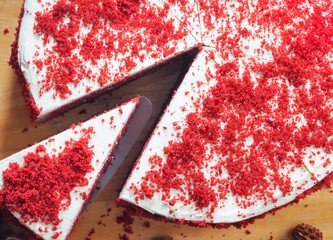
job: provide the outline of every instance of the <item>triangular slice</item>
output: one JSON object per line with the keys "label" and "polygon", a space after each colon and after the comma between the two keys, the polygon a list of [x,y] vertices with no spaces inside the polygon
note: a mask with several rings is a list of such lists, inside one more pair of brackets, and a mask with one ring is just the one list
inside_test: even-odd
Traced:
{"label": "triangular slice", "polygon": [[301,153],[302,148],[298,141],[306,136],[302,132],[301,121],[298,117],[298,113],[291,110],[298,105],[293,105],[298,96],[292,85],[281,78],[272,78],[264,79],[253,67],[256,61],[248,57],[236,59],[224,59],[217,52],[204,48],[197,57],[173,98],[133,169],[119,197],[123,204],[131,203],[151,213],[163,216],[172,220],[217,224],[222,227],[227,223],[240,222],[284,205],[296,199],[305,191],[318,183],[303,164],[307,157]]}
{"label": "triangular slice", "polygon": [[8,210],[25,226],[44,239],[67,239],[74,226],[100,175],[112,158],[112,154],[119,139],[126,129],[127,124],[139,102],[140,96],[114,109],[104,113],[85,122],[74,125],[69,129],[61,133],[32,146],[5,159],[0,162],[0,204],[1,208]]}

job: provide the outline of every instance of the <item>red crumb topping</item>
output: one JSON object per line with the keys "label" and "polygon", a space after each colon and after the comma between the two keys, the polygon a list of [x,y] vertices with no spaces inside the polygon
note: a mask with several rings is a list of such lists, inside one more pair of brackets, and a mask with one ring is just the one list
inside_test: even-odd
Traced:
{"label": "red crumb topping", "polygon": [[6,27],[3,31],[4,36],[5,35],[9,33],[8,27],[7,29]]}
{"label": "red crumb topping", "polygon": [[[158,59],[164,58],[174,53],[178,41],[186,35],[186,31],[175,29],[172,17],[167,19],[168,9],[157,7],[143,0],[105,0],[101,1],[89,0],[59,0],[51,7],[36,13],[36,22],[34,29],[42,38],[45,45],[53,41],[52,46],[46,45],[47,47],[43,54],[36,54],[33,61],[40,70],[47,70],[43,80],[39,82],[41,84],[40,95],[47,91],[55,90],[56,94],[62,98],[66,98],[72,94],[71,88],[80,85],[81,81],[88,78],[102,87],[109,83],[114,83],[129,75],[129,72],[148,56]],[[121,62],[118,71],[111,71],[114,61]],[[86,85],[86,92],[91,92],[91,87]],[[96,71],[86,65],[96,66]]]}
{"label": "red crumb topping", "polygon": [[[132,186],[138,202],[146,197],[150,199],[157,193],[161,193],[162,200],[172,207],[179,201],[186,205],[194,204],[197,210],[203,210],[210,219],[216,208],[223,206],[223,200],[230,195],[235,196],[237,205],[244,209],[254,205],[278,201],[276,194],[281,192],[283,198],[295,190],[296,181],[290,176],[298,170],[306,174],[304,158],[307,148],[315,147],[327,154],[332,153],[333,145],[332,91],[333,83],[332,77],[333,71],[331,58],[333,46],[333,9],[329,1],[321,1],[320,5],[310,0],[311,10],[307,5],[307,1],[265,1],[230,6],[232,1],[199,1],[204,14],[203,21],[207,28],[217,27],[216,47],[224,62],[220,64],[218,58],[214,67],[207,66],[206,78],[209,84],[216,83],[202,98],[196,100],[196,110],[186,116],[185,122],[173,124],[179,131],[184,124],[180,139],[172,141],[163,149],[166,157],[154,155],[149,159],[152,167],[141,180],[140,186]],[[252,39],[258,39],[262,45],[257,49],[250,49]],[[326,157],[321,164],[325,168],[331,163]],[[249,22],[248,28],[241,27],[245,20]],[[252,58],[249,51],[253,51],[258,58]],[[313,151],[309,157],[317,155],[317,151]],[[304,190],[305,181],[298,189]],[[198,85],[203,83],[202,79],[198,79]],[[207,60],[214,59],[214,53]]]}
{"label": "red crumb topping", "polygon": [[[24,158],[24,165],[22,166],[14,162],[9,164],[9,168],[3,172],[4,187],[0,192],[0,203],[1,208],[20,213],[22,220],[26,223],[41,221],[46,224],[52,224],[56,226],[63,220],[59,218],[59,211],[66,209],[71,204],[71,198],[70,194],[75,187],[88,185],[88,179],[85,177],[86,173],[92,171],[91,161],[93,157],[93,153],[88,145],[88,137],[83,137],[76,141],[72,139],[66,142],[63,151],[57,155],[53,155],[46,152],[46,148],[42,145],[38,145],[35,152],[29,152]],[[52,237],[56,239],[59,233],[57,233]]]}
{"label": "red crumb topping", "polygon": [[60,233],[55,233],[52,237],[52,239],[57,239],[59,237]]}

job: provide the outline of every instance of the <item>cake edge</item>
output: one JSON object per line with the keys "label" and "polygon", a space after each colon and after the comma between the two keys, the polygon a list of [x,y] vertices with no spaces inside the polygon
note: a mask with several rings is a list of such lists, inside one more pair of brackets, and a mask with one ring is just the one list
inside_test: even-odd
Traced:
{"label": "cake edge", "polygon": [[247,225],[252,224],[258,219],[262,219],[266,217],[266,215],[270,214],[274,215],[278,210],[282,209],[291,205],[299,203],[300,200],[320,190],[325,186],[330,187],[333,180],[333,172],[332,172],[320,181],[315,185],[309,189],[305,190],[302,194],[300,194],[293,200],[284,205],[278,207],[273,209],[251,218],[246,219],[242,221],[231,223],[211,223],[204,221],[192,221],[188,220],[176,219],[167,218],[157,214],[153,214],[137,206],[122,199],[117,198],[116,202],[118,207],[122,207],[128,215],[133,216],[143,217],[163,222],[168,223],[175,223],[181,225],[185,224],[196,227],[211,227],[219,229],[226,229],[232,226],[236,227],[238,229],[245,228]]}
{"label": "cake edge", "polygon": [[21,21],[24,13],[24,1],[22,5],[18,19],[18,25],[15,29],[15,39],[13,43],[11,45],[11,52],[10,59],[8,63],[11,68],[15,71],[17,78],[18,83],[21,85],[22,89],[21,93],[24,99],[25,103],[28,108],[30,116],[31,121],[35,121],[40,112],[33,98],[30,94],[29,87],[26,82],[22,72],[19,66],[18,59],[18,43],[19,33],[21,25]]}

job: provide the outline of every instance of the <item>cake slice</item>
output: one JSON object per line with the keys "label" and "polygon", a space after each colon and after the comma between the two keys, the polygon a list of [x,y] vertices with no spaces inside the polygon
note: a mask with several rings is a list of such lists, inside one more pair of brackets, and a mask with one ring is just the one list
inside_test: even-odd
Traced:
{"label": "cake slice", "polygon": [[112,155],[116,145],[126,128],[127,124],[139,102],[141,97],[137,97],[120,106],[82,123],[73,126],[67,130],[0,161],[0,206],[2,210],[8,210],[25,226],[43,239],[67,239],[74,226],[100,175],[112,159]]}
{"label": "cake slice", "polygon": [[[218,51],[205,48],[199,54],[182,82],[135,165],[119,196],[119,201],[122,205],[139,207],[136,212],[147,216],[147,211],[157,218],[161,216],[168,221],[189,222],[203,225],[208,224],[225,227],[232,223],[246,224],[246,220],[278,208],[296,200],[319,182],[306,164],[312,158],[304,152],[309,147],[314,151],[325,152],[325,159],[331,158],[330,137],[330,128],[325,124],[327,133],[321,135],[321,141],[316,143],[306,142],[307,138],[313,134],[318,135],[316,127],[312,125],[312,129],[301,119],[303,115],[310,119],[317,118],[308,114],[313,110],[304,108],[298,100],[302,94],[291,83],[287,82],[281,77],[263,78],[259,70],[253,66],[265,60],[255,60],[250,56],[239,58],[223,59]],[[324,176],[330,174],[332,169],[328,166]]]}
{"label": "cake slice", "polygon": [[17,40],[13,45],[12,54],[10,63],[17,73],[23,89],[23,93],[33,119],[45,119],[56,115],[61,111],[105,90],[114,88],[172,58],[197,46],[198,42],[173,14],[170,9],[165,7],[160,0],[130,1],[123,0],[83,1],[55,0],[51,1],[25,0]]}

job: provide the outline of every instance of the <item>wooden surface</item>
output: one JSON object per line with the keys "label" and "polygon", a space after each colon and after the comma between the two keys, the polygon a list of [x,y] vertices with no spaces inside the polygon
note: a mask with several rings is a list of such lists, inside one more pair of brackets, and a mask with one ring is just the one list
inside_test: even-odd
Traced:
{"label": "wooden surface", "polygon": [[[292,229],[299,223],[303,222],[314,225],[323,231],[325,239],[333,239],[333,194],[331,189],[325,187],[320,191],[309,196],[298,204],[293,205],[278,211],[275,215],[268,215],[263,219],[259,219],[244,229],[229,228],[220,230],[211,228],[202,228],[159,222],[149,219],[135,217],[132,226],[133,234],[126,233],[122,224],[117,223],[116,218],[122,215],[123,209],[115,207],[115,200],[118,193],[134,159],[138,155],[152,125],[159,113],[164,102],[171,90],[183,65],[181,60],[163,67],[159,70],[135,81],[111,93],[100,97],[92,102],[73,109],[62,116],[43,123],[34,123],[30,122],[27,109],[21,95],[21,89],[16,80],[15,74],[8,65],[10,53],[10,45],[13,41],[19,13],[23,0],[0,0],[0,160],[28,146],[67,128],[73,123],[85,120],[91,116],[139,94],[148,97],[153,103],[154,111],[152,119],[121,167],[103,192],[81,217],[69,239],[74,240],[84,240],[94,228],[94,233],[90,235],[90,240],[117,239],[125,233],[130,240],[143,239],[149,240],[162,235],[171,236],[175,239],[269,239],[292,239],[291,234]],[[2,34],[5,27],[9,30],[9,34]],[[150,228],[144,227],[146,222],[150,222]],[[112,209],[108,216],[106,216],[108,207]],[[246,230],[250,231],[249,235]]]}

